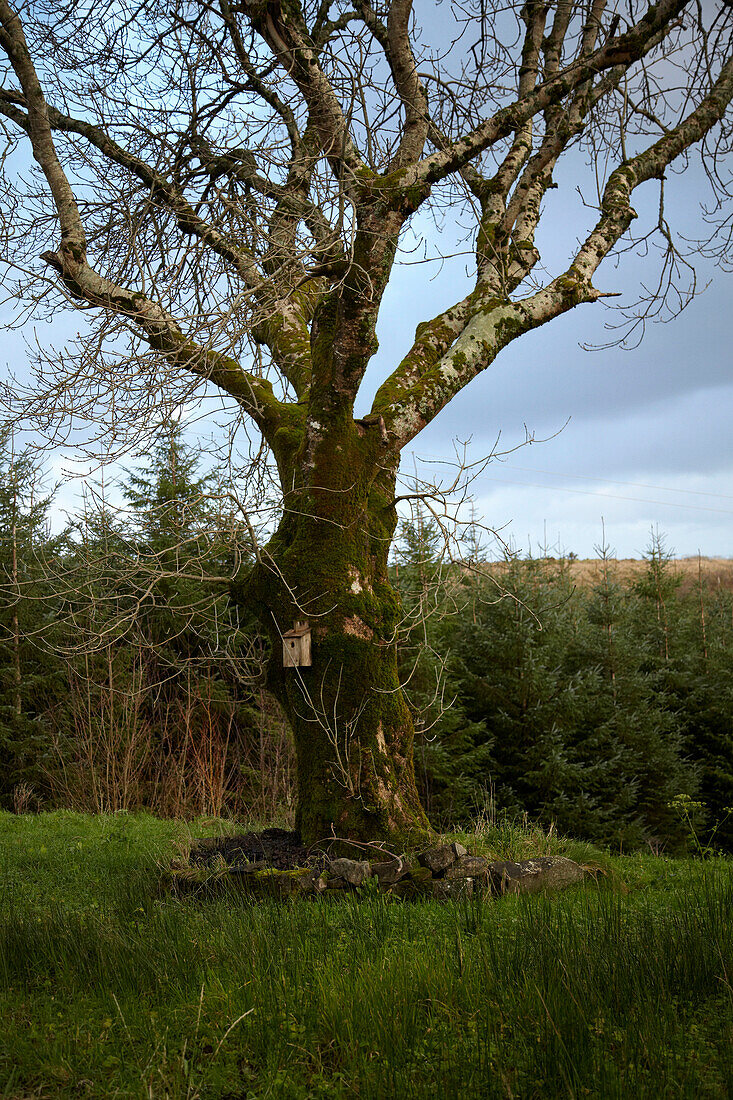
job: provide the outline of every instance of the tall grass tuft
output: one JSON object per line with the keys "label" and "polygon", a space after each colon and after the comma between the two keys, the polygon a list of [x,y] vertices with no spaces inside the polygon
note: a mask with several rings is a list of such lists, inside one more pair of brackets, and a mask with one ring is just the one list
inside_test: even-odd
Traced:
{"label": "tall grass tuft", "polygon": [[[366,1097],[724,1097],[733,1079],[731,1047],[733,950],[733,883],[728,862],[673,862],[649,856],[614,861],[616,876],[562,895],[413,903],[392,901],[373,893],[331,900],[250,903],[235,895],[212,902],[180,901],[157,893],[155,866],[182,839],[180,826],[130,814],[107,819],[55,814],[39,818],[0,816],[3,886],[0,895],[0,1095],[71,1097]],[[628,883],[624,893],[613,886],[621,875]]]}

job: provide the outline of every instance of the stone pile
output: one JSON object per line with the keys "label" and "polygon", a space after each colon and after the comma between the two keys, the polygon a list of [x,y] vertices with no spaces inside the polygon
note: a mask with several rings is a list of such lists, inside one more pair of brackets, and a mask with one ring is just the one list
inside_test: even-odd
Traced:
{"label": "stone pile", "polygon": [[[569,859],[557,856],[542,856],[520,862],[493,860],[469,853],[460,843],[454,842],[430,848],[415,856],[400,856],[381,861],[329,858],[321,852],[315,864],[285,870],[270,866],[260,859],[230,864],[219,854],[212,856],[211,842],[202,841],[192,847],[189,863],[171,869],[172,888],[181,894],[218,892],[230,888],[254,895],[288,898],[300,895],[337,895],[363,888],[403,898],[432,897],[442,899],[475,895],[498,895],[561,889],[582,881],[587,873],[583,867]],[[206,862],[201,859],[202,852],[208,853]]]}

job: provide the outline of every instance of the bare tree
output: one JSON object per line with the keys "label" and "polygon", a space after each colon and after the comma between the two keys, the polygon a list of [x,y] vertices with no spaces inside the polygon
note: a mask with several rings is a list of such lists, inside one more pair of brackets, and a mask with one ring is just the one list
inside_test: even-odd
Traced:
{"label": "bare tree", "polygon": [[[560,0],[497,4],[474,0],[423,6],[435,33],[418,28],[411,0],[30,0],[15,5],[0,0],[0,44],[6,55],[0,105],[5,127],[3,248],[8,290],[20,303],[18,323],[64,309],[84,310],[83,333],[58,356],[42,355],[34,384],[8,383],[16,415],[48,432],[131,439],[149,411],[218,392],[260,433],[276,465],[282,496],[281,516],[245,583],[232,582],[232,599],[255,606],[273,642],[268,681],[292,721],[298,755],[299,825],[307,841],[326,834],[416,837],[428,828],[416,794],[412,760],[413,725],[396,672],[395,635],[400,612],[387,572],[400,452],[511,340],[603,294],[593,283],[602,260],[630,243],[633,192],[701,149],[714,196],[709,208],[722,250],[726,249],[725,166],[729,137],[725,114],[733,92],[730,5],[688,0]],[[378,390],[369,415],[355,420],[354,401],[376,347],[376,320],[405,229],[417,212],[457,211],[470,239],[475,273],[472,291],[417,327],[413,344]],[[585,186],[587,224],[567,227],[571,262],[556,274],[542,270],[536,235],[561,156]],[[312,667],[283,669],[279,636],[305,617],[313,630]],[[649,308],[672,286],[679,257],[660,202],[656,231],[663,246],[663,278]],[[22,152],[29,142],[35,167]]]}

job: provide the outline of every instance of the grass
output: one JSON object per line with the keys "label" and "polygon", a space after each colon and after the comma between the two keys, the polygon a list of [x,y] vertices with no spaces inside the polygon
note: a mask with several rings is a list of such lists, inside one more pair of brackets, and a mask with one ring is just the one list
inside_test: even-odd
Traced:
{"label": "grass", "polygon": [[729,861],[671,861],[650,855],[615,858],[526,829],[485,830],[469,838],[473,846],[515,858],[550,850],[594,862],[602,871],[597,884],[550,897],[400,903],[367,891],[359,898],[250,903],[233,898],[204,903],[159,895],[157,868],[191,837],[227,828],[216,821],[190,827],[141,815],[94,817],[58,812],[31,817],[0,816],[0,1097],[159,1097],[163,1098],[450,1097],[728,1097],[733,1083],[733,882]]}

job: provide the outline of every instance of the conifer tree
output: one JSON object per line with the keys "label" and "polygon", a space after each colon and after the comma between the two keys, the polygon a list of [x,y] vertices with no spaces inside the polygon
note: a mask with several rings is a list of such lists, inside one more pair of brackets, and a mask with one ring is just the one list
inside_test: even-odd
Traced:
{"label": "conifer tree", "polygon": [[33,791],[38,795],[44,781],[42,766],[48,747],[39,718],[52,701],[54,688],[58,681],[59,669],[47,646],[55,619],[44,577],[43,556],[53,552],[55,545],[48,532],[47,519],[52,498],[43,491],[40,470],[27,455],[15,453],[12,434],[0,437],[0,804],[11,809],[15,803],[26,804]]}
{"label": "conifer tree", "polygon": [[639,613],[634,626],[645,649],[646,673],[654,680],[659,700],[674,717],[684,739],[684,751],[695,769],[699,783],[696,827],[700,840],[728,851],[733,850],[733,672],[733,600],[730,593],[722,589],[710,593],[706,590],[699,561],[697,579],[683,590],[668,554],[658,552],[659,540],[653,540],[647,554],[647,574],[636,587],[637,596],[648,610],[647,615]]}
{"label": "conifer tree", "polygon": [[[159,755],[169,758],[178,775],[182,799],[197,801],[199,812],[219,812],[231,784],[238,743],[257,721],[251,705],[251,692],[244,689],[248,671],[243,658],[242,623],[235,623],[221,573],[226,555],[232,556],[231,535],[212,496],[213,474],[200,474],[201,454],[186,442],[182,425],[168,421],[162,424],[158,442],[146,466],[129,472],[123,490],[131,512],[128,536],[136,564],[129,578],[136,602],[135,633],[145,672],[146,714],[160,746]],[[235,549],[246,558],[242,539]],[[236,666],[237,680],[230,675]]]}
{"label": "conifer tree", "polygon": [[[596,548],[599,556],[598,579],[588,592],[578,593],[582,625],[576,644],[566,658],[569,673],[576,669],[596,670],[585,696],[585,721],[589,747],[595,744],[600,755],[608,760],[602,797],[607,823],[605,838],[628,848],[649,842],[654,848],[680,845],[684,836],[670,803],[679,792],[694,797],[697,787],[696,771],[687,758],[681,723],[653,668],[656,659],[667,661],[670,619],[674,609],[674,586],[668,586],[666,570],[669,556],[659,554],[660,542],[650,558],[649,575],[640,582],[650,594],[641,604],[637,588],[624,589],[617,579],[612,551],[605,542]],[[665,599],[665,608],[659,606],[660,598]],[[650,647],[654,657],[650,667]]]}
{"label": "conifer tree", "polygon": [[629,619],[635,612],[612,576],[605,547],[598,582],[589,594],[573,590],[565,564],[510,559],[501,575],[504,598],[480,603],[475,622],[457,622],[452,639],[456,655],[455,680],[468,717],[483,724],[485,744],[491,745],[491,776],[499,808],[511,813],[526,812],[572,835],[634,849],[644,843],[675,844],[682,841],[678,822],[668,803],[680,792],[695,794],[695,772],[686,761],[680,724],[659,694],[657,682],[644,670],[644,650],[634,641]]}
{"label": "conifer tree", "polygon": [[458,582],[457,567],[446,561],[447,543],[436,520],[428,515],[419,501],[414,506],[411,519],[400,522],[395,551],[395,582],[402,601],[403,619],[399,642],[399,674],[412,713],[416,731],[415,752],[416,779],[423,804],[435,824],[449,825],[472,817],[483,802],[487,752],[479,737],[479,727],[467,718],[458,700],[456,688],[449,673],[451,621],[466,615],[468,606],[465,588]]}
{"label": "conifer tree", "polygon": [[733,853],[733,595],[721,590],[707,596],[706,637],[704,643],[696,607],[689,607],[690,634],[696,637],[697,646],[691,639],[681,664],[685,675],[681,684],[679,712],[684,723],[686,750],[699,769],[699,794],[704,816],[704,837],[714,848]]}
{"label": "conifer tree", "polygon": [[123,491],[132,512],[129,538],[140,572],[136,582],[139,587],[139,624],[158,661],[175,667],[176,654],[185,660],[201,652],[201,638],[194,622],[202,608],[202,585],[190,578],[198,569],[203,583],[205,577],[203,566],[213,538],[208,520],[212,513],[207,494],[207,477],[198,476],[199,456],[185,443],[181,425],[168,422],[162,425],[159,440],[146,467],[128,471]]}

